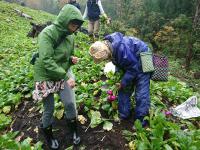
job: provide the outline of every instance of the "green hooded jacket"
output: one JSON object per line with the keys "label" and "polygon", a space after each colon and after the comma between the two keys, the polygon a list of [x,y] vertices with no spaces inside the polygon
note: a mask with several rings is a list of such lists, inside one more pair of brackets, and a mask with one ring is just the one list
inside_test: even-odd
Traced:
{"label": "green hooded jacket", "polygon": [[69,58],[73,55],[74,49],[74,41],[72,33],[68,32],[67,25],[68,25],[70,21],[75,19],[80,21],[83,22],[83,19],[80,11],[75,7],[71,5],[67,4],[62,9],[53,24],[45,28],[40,34],[38,38],[39,53],[39,57],[36,61],[34,67],[34,80],[37,81],[57,81],[63,79],[67,80],[68,79],[67,74],[68,68],[69,70],[71,63],[71,59]]}

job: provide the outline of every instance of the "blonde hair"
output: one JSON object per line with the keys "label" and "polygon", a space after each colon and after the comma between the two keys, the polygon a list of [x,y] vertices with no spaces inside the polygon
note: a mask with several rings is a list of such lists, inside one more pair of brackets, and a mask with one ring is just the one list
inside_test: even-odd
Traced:
{"label": "blonde hair", "polygon": [[107,45],[105,41],[95,41],[97,42],[93,43],[89,49],[89,53],[92,58],[94,59],[95,63],[98,63],[102,61],[110,58],[111,56],[111,52],[108,45]]}

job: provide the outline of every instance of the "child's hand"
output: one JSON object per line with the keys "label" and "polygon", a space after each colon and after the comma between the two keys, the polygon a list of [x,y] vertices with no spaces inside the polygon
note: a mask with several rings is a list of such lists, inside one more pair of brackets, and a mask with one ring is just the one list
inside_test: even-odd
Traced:
{"label": "child's hand", "polygon": [[75,86],[75,80],[71,78],[70,78],[66,81],[70,88],[74,88]]}
{"label": "child's hand", "polygon": [[79,59],[78,57],[72,56],[71,55],[71,60],[73,64],[77,64]]}

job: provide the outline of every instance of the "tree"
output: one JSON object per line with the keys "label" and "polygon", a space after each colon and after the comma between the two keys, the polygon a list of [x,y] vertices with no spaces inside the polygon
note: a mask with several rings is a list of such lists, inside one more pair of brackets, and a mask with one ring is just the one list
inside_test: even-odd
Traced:
{"label": "tree", "polygon": [[187,49],[186,46],[188,42],[188,37],[191,31],[192,23],[192,19],[183,14],[180,14],[178,17],[171,21],[171,25],[174,27],[176,32],[178,33],[180,40],[179,44],[176,46],[175,59],[178,58],[185,57]]}
{"label": "tree", "polygon": [[191,61],[193,56],[193,46],[195,42],[195,41],[199,35],[198,36],[200,29],[199,31],[200,21],[200,0],[196,0],[196,10],[194,16],[192,28],[191,35],[190,33],[189,40],[187,48],[188,46],[188,48],[186,56],[186,69],[189,70],[190,68]]}

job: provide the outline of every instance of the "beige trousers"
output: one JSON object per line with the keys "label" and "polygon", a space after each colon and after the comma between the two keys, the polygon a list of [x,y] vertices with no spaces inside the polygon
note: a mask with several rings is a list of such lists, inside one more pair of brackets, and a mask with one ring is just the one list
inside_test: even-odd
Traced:
{"label": "beige trousers", "polygon": [[88,31],[89,35],[95,34],[93,35],[98,35],[100,24],[99,20],[95,20],[97,21],[89,21],[88,27]]}

